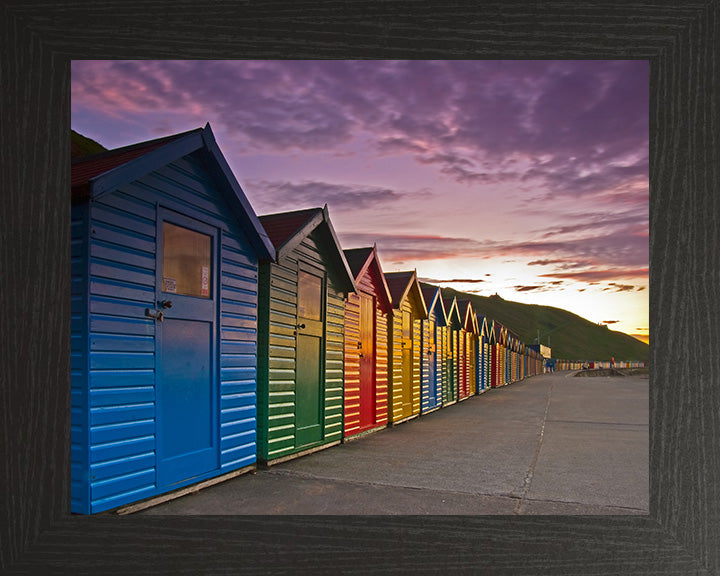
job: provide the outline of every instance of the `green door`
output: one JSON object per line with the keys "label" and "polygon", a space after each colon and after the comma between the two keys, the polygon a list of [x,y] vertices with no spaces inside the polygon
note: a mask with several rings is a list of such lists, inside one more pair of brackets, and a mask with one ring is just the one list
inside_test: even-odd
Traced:
{"label": "green door", "polygon": [[296,407],[295,430],[295,443],[297,448],[320,441],[323,436],[323,417],[324,389],[322,363],[323,358],[324,324],[323,320],[324,316],[324,280],[321,272],[314,273],[299,269],[296,341],[296,368],[295,397]]}

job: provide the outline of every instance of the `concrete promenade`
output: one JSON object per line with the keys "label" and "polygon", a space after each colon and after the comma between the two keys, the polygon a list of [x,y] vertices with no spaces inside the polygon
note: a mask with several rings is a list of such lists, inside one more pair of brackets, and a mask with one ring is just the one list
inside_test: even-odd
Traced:
{"label": "concrete promenade", "polygon": [[499,514],[647,514],[649,502],[649,443],[648,376],[575,378],[572,371],[539,375],[486,393],[388,429],[310,455],[238,477],[135,514],[352,514],[461,514],[478,515]]}

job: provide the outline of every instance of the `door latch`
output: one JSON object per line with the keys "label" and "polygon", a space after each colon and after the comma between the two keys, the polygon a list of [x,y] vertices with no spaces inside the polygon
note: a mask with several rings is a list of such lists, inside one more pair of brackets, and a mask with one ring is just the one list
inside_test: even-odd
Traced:
{"label": "door latch", "polygon": [[163,312],[160,310],[153,310],[149,308],[146,308],[145,312],[145,316],[148,317],[152,318],[160,322],[164,321],[163,320]]}

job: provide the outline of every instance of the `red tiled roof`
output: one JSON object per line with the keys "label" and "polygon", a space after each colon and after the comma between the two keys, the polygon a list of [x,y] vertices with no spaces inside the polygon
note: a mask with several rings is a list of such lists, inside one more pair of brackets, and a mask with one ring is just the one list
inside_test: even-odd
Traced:
{"label": "red tiled roof", "polygon": [[88,195],[87,185],[91,179],[143,155],[195,130],[186,132],[111,150],[97,154],[73,159],[71,165],[71,185],[73,197]]}
{"label": "red tiled roof", "polygon": [[322,208],[312,208],[303,210],[259,216],[260,222],[277,250],[293,236],[313,217],[317,214],[322,212]]}
{"label": "red tiled roof", "polygon": [[400,272],[386,273],[385,276],[388,287],[391,295],[393,306],[397,307],[400,303],[402,297],[406,289],[414,274],[414,271],[408,271],[406,272]]}
{"label": "red tiled roof", "polygon": [[347,262],[356,281],[359,273],[373,251],[373,247],[367,247],[365,248],[347,249],[343,251]]}

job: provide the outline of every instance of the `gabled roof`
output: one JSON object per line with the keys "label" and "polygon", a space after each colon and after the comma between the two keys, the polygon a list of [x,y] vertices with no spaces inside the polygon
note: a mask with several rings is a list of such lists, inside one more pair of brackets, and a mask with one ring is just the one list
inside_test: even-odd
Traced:
{"label": "gabled roof", "polygon": [[[302,239],[319,225],[323,218],[323,208],[313,208],[309,209],[265,215],[259,217],[261,223],[277,251],[297,236],[297,242],[293,243],[293,247],[297,245]],[[301,234],[304,228],[308,228],[307,233]]]}
{"label": "gabled roof", "polygon": [[494,344],[498,343],[497,336],[495,329],[495,324],[494,320],[487,319],[487,323],[488,329],[487,328],[488,344]]}
{"label": "gabled roof", "polygon": [[371,247],[348,249],[343,251],[357,286],[364,275],[368,273],[373,274],[380,287],[378,294],[380,301],[381,309],[388,314],[392,309],[392,299],[387,282],[378,257],[376,245]]}
{"label": "gabled roof", "polygon": [[500,340],[499,341],[505,346],[509,345],[508,344],[508,332],[506,327],[500,324],[499,327]]}
{"label": "gabled roof", "polygon": [[423,319],[427,318],[427,308],[417,278],[417,274],[414,269],[413,271],[394,272],[385,274],[386,279],[389,289],[394,309],[399,309],[404,299],[408,297],[414,297],[421,314],[419,317]]}
{"label": "gabled roof", "polygon": [[441,287],[432,285],[423,282],[419,282],[428,313],[429,314],[434,308],[435,312],[436,320],[441,326],[447,325],[447,317],[443,301]]}
{"label": "gabled roof", "polygon": [[250,204],[216,143],[210,125],[206,123],[205,127],[88,156],[74,159],[71,164],[71,198],[73,202],[82,202],[95,199],[185,156],[195,152],[200,153],[206,168],[232,212],[247,234],[249,240],[261,260],[274,259],[275,251]]}
{"label": "gabled roof", "polygon": [[477,315],[478,334],[482,336],[483,334],[487,338],[489,338],[490,322],[484,315]]}
{"label": "gabled roof", "polygon": [[[97,177],[145,155],[150,152],[189,135],[201,135],[202,128],[185,132],[110,150],[87,156],[75,157],[71,163],[71,187],[73,199],[91,196],[90,192],[93,187],[93,180]],[[93,197],[98,196],[96,184]]]}
{"label": "gabled roof", "polygon": [[493,330],[495,337],[495,341],[499,344],[505,345],[507,341],[507,331],[505,327],[497,321],[493,321]]}
{"label": "gabled roof", "polygon": [[329,259],[338,267],[340,287],[341,291],[347,293],[356,291],[354,278],[330,220],[327,205],[322,208],[314,208],[259,216],[259,220],[271,241],[275,249],[277,261],[293,251],[304,239],[320,227],[326,234]]}
{"label": "gabled roof", "polygon": [[351,271],[357,281],[361,273],[369,265],[370,259],[373,254],[375,247],[370,247],[350,249],[344,249],[343,251]]}
{"label": "gabled roof", "polygon": [[444,308],[446,312],[447,324],[452,325],[456,328],[460,328],[462,324],[456,298],[455,296],[446,296],[444,293],[442,296]]}
{"label": "gabled roof", "polygon": [[467,331],[477,332],[475,324],[474,313],[471,302],[468,300],[457,300],[457,305],[462,327]]}

